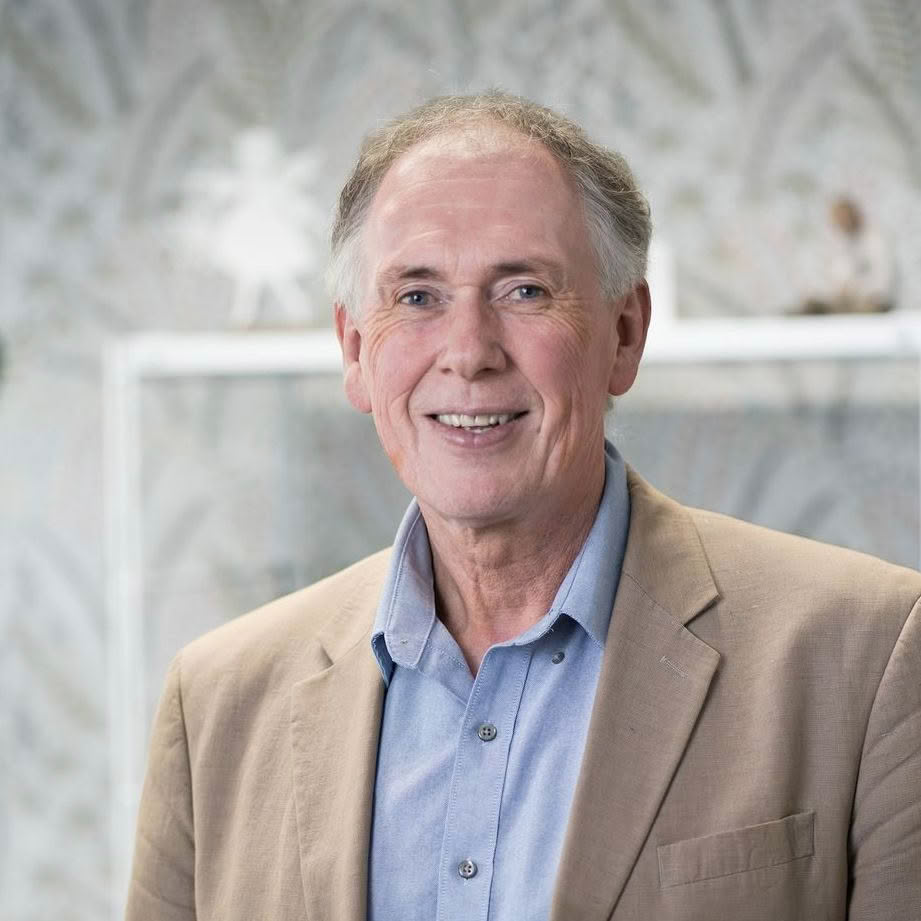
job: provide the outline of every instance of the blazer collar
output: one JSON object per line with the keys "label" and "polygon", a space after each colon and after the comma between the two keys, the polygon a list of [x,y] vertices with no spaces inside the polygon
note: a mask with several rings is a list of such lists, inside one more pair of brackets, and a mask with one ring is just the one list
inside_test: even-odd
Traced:
{"label": "blazer collar", "polygon": [[292,690],[290,727],[293,757],[293,780],[302,881],[308,921],[364,921],[366,915],[368,854],[377,751],[384,694],[383,681],[369,642],[374,613],[387,565],[387,550],[361,564],[357,585],[318,637],[331,663],[327,669],[294,685]]}
{"label": "blazer collar", "polygon": [[719,653],[695,637],[684,625],[719,597],[697,530],[687,509],[659,494],[630,470],[631,522],[623,568],[611,620],[583,761],[574,797],[557,878],[551,916],[552,921],[576,918],[597,921],[610,918],[641,850],[698,717],[720,658]]}
{"label": "blazer collar", "polygon": [[656,605],[685,625],[720,597],[699,535],[689,509],[659,492],[628,467],[628,485],[631,501],[631,519],[623,568],[623,572],[645,591]]}
{"label": "blazer collar", "polygon": [[387,548],[372,555],[334,578],[346,578],[351,572],[355,573],[354,582],[344,600],[338,605],[338,609],[329,619],[318,635],[318,640],[332,663],[336,662],[357,644],[369,638],[381,591],[388,572],[391,550]]}

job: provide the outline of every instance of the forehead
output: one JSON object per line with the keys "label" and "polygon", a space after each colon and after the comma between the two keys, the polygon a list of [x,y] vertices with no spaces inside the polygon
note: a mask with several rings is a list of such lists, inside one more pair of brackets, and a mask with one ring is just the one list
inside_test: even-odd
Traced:
{"label": "forehead", "polygon": [[552,195],[558,203],[571,204],[574,190],[563,168],[543,145],[508,129],[482,126],[475,129],[442,134],[417,145],[398,158],[385,175],[372,205],[372,215],[389,205],[393,199],[423,195],[430,189],[445,193],[452,184],[459,190],[466,187],[468,195],[474,191],[475,184],[505,184],[520,190],[527,186],[540,186],[545,195]]}
{"label": "forehead", "polygon": [[586,242],[581,200],[566,172],[544,146],[505,129],[483,132],[441,135],[416,146],[398,159],[386,174],[373,201],[365,230],[365,247],[374,273],[389,259],[408,261],[433,258],[461,259],[489,253],[505,260],[539,253],[523,253],[521,249],[548,250],[544,255],[555,255],[565,261]]}

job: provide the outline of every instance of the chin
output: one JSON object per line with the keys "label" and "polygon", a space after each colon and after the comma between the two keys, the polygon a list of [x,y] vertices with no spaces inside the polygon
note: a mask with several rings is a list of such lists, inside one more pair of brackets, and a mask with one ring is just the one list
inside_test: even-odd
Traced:
{"label": "chin", "polygon": [[473,526],[487,526],[514,517],[514,509],[519,504],[518,497],[507,490],[481,490],[474,492],[475,486],[460,492],[451,493],[440,492],[435,501],[420,498],[421,504],[443,519]]}

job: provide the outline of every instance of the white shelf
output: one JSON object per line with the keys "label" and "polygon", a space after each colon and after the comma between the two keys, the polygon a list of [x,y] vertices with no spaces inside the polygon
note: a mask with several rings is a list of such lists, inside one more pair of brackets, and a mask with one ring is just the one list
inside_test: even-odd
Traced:
{"label": "white shelf", "polygon": [[[643,361],[649,364],[672,363],[921,358],[921,314],[904,312],[880,315],[685,320],[652,324]],[[135,377],[158,377],[338,372],[342,364],[336,336],[331,329],[293,332],[229,332],[196,334],[144,333],[114,343],[124,368]]]}
{"label": "white shelf", "polygon": [[921,356],[921,315],[912,311],[877,315],[794,316],[773,318],[701,319],[667,322],[657,325],[654,317],[643,361],[652,363],[859,359],[884,358],[916,358]]}
{"label": "white shelf", "polygon": [[270,332],[231,332],[184,334],[178,333],[146,333],[114,341],[113,347],[126,371],[136,378],[197,376],[303,374],[337,372],[342,368],[341,354],[335,333],[331,328],[314,331]]}

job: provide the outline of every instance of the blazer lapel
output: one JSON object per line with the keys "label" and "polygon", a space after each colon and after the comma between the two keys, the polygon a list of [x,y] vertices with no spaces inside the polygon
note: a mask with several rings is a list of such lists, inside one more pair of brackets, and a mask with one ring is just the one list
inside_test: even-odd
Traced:
{"label": "blazer lapel", "polygon": [[364,586],[357,603],[345,606],[340,617],[321,640],[332,662],[329,668],[293,686],[291,704],[291,735],[293,750],[294,791],[304,897],[309,921],[363,921],[366,917],[368,853],[378,740],[385,686],[370,646],[370,628],[380,587],[378,579],[371,584]]}
{"label": "blazer lapel", "polygon": [[563,848],[551,914],[552,921],[599,921],[610,918],[639,854],[698,717],[720,656],[683,626],[719,596],[694,525],[685,509],[651,489],[631,471],[630,475],[631,521],[624,563],[612,615],[586,747]]}

